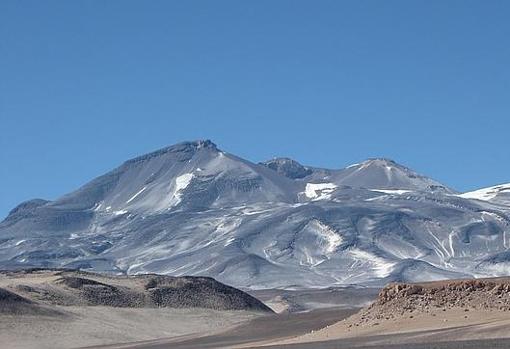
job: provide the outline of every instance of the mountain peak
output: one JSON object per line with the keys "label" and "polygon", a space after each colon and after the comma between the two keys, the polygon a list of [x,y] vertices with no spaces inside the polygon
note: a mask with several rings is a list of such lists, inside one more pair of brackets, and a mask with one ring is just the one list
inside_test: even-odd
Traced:
{"label": "mountain peak", "polygon": [[363,162],[369,163],[367,162],[374,163],[382,163],[393,164],[397,164],[395,161],[389,158],[386,158],[383,157],[379,158],[369,158]]}
{"label": "mountain peak", "polygon": [[169,146],[143,155],[139,156],[127,161],[126,164],[138,163],[144,161],[167,154],[178,154],[187,158],[189,158],[198,151],[204,149],[208,149],[212,151],[219,151],[215,143],[208,139],[204,140],[186,141]]}
{"label": "mountain peak", "polygon": [[191,150],[194,151],[202,149],[209,149],[216,150],[218,149],[215,143],[208,139],[200,139],[198,140],[181,142],[167,147],[158,151],[169,151],[174,152],[183,151],[187,151]]}
{"label": "mountain peak", "polygon": [[285,157],[278,157],[267,161],[259,163],[275,171],[280,174],[292,179],[299,179],[307,176],[311,174],[312,170],[302,165],[298,162],[292,159]]}
{"label": "mountain peak", "polygon": [[363,161],[360,165],[365,167],[370,166],[382,166],[391,167],[406,168],[406,167],[389,158],[368,158],[367,160]]}
{"label": "mountain peak", "polygon": [[369,158],[362,162],[351,165],[345,169],[353,169],[359,171],[363,170],[379,168],[386,171],[402,171],[407,173],[413,176],[423,177],[415,172],[415,171],[411,169],[406,166],[399,163],[394,160],[389,158],[385,158],[381,157],[382,158]]}
{"label": "mountain peak", "polygon": [[193,144],[197,149],[204,148],[217,149],[217,145],[210,140],[208,139],[204,139],[206,140],[198,140],[190,142],[189,143]]}
{"label": "mountain peak", "polygon": [[454,192],[440,183],[434,180],[422,175],[407,167],[398,163],[392,159],[386,158],[370,158],[362,162],[349,166],[343,170],[339,180],[341,184],[371,188],[388,189],[403,189],[433,191],[438,191]]}

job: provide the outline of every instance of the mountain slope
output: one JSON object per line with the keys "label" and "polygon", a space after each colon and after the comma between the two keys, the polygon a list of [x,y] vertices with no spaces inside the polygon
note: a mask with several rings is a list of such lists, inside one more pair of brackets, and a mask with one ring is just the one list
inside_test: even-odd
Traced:
{"label": "mountain slope", "polygon": [[208,275],[232,285],[254,288],[275,287],[320,287],[351,284],[381,284],[392,280],[409,281],[501,274],[507,263],[495,269],[493,261],[510,247],[510,220],[502,204],[466,198],[443,185],[389,160],[374,159],[340,170],[320,169],[301,165],[293,160],[282,158],[259,164],[255,164],[222,151],[209,141],[183,142],[128,161],[119,167],[55,201],[34,200],[18,205],[0,225],[0,268],[18,268],[34,266],[75,268],[131,274],[152,272],[171,275]]}
{"label": "mountain slope", "polygon": [[510,183],[505,183],[507,184],[503,184],[491,187],[479,189],[474,191],[463,193],[458,196],[465,198],[492,202],[495,203],[499,203],[505,205],[510,205]]}

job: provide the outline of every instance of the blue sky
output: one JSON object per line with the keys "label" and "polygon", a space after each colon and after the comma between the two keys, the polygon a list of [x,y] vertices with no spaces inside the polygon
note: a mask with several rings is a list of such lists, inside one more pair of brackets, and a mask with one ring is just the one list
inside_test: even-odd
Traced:
{"label": "blue sky", "polygon": [[256,162],[276,156],[288,156],[309,165],[339,168],[369,157],[389,157],[461,191],[510,181],[509,141],[510,111],[510,1],[295,1],[26,1],[2,0],[0,6],[0,218],[21,201],[36,197],[53,199],[120,164],[128,158],[184,140],[210,138],[223,149]]}

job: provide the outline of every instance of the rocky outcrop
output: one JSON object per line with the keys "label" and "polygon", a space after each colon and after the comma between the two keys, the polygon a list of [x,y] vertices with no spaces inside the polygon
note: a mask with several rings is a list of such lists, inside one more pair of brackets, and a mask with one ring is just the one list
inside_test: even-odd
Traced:
{"label": "rocky outcrop", "polygon": [[467,312],[471,310],[489,310],[510,311],[510,278],[498,278],[496,279],[482,279],[434,282],[419,284],[396,283],[390,284],[381,290],[377,299],[373,304],[361,311],[359,318],[361,323],[366,322],[391,319],[397,317],[408,315],[412,317],[412,313],[431,313],[438,310],[461,309]]}

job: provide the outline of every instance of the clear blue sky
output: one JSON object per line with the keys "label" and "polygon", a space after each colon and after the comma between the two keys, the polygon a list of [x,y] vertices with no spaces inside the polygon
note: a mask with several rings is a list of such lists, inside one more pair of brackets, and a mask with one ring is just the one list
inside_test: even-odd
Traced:
{"label": "clear blue sky", "polygon": [[35,1],[1,0],[0,5],[0,218],[22,200],[38,197],[54,199],[114,167],[128,158],[184,140],[210,138],[225,150],[256,162],[276,156],[289,156],[305,164],[337,168],[371,157],[389,157],[461,191],[510,181],[510,1],[355,1],[280,1],[276,0],[238,1]]}

